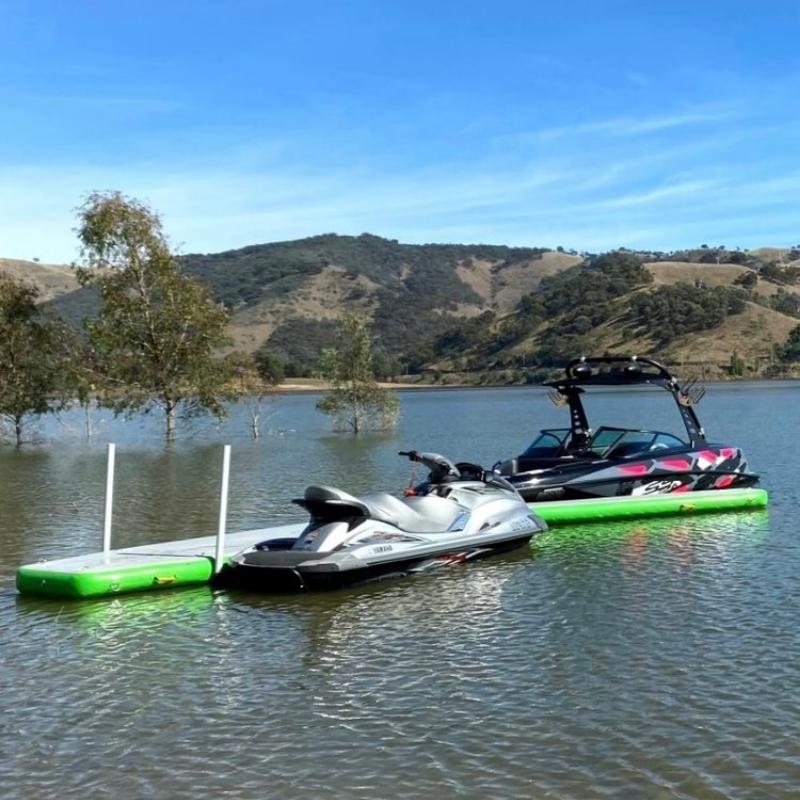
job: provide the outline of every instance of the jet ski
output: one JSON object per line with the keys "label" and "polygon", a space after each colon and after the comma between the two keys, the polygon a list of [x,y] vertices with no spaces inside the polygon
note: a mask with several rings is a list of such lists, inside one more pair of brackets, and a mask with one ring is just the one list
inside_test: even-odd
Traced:
{"label": "jet ski", "polygon": [[[750,472],[743,452],[736,446],[709,443],[694,409],[706,392],[693,381],[682,385],[662,364],[649,358],[605,356],[575,358],[566,366],[564,378],[545,384],[553,390],[550,397],[557,406],[567,406],[570,417],[570,428],[544,429],[521,455],[495,464],[494,470],[509,481],[527,502],[625,496],[636,496],[748,487],[758,483],[759,476]],[[598,387],[635,388],[644,386],[660,387],[670,393],[678,408],[686,433],[685,439],[667,432],[603,426],[592,431],[581,399],[587,389]]]}
{"label": "jet ski", "polygon": [[408,490],[402,499],[385,492],[358,497],[329,486],[308,486],[302,498],[292,501],[310,513],[310,521],[297,538],[284,538],[277,534],[237,553],[218,575],[218,584],[226,587],[268,592],[295,591],[337,588],[380,578],[409,574],[467,561],[520,547],[547,526],[531,512],[513,486],[500,476],[477,465],[465,463],[455,464],[439,454],[412,451],[399,453],[429,469],[427,480]]}

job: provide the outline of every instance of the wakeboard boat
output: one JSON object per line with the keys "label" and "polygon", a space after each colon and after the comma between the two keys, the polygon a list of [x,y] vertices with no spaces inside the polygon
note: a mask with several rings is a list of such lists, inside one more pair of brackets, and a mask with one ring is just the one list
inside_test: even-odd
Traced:
{"label": "wakeboard boat", "polygon": [[[749,471],[744,454],[737,446],[709,443],[694,409],[706,392],[693,381],[682,384],[659,362],[643,357],[577,357],[566,366],[564,378],[545,384],[553,389],[549,397],[556,405],[569,407],[570,428],[544,429],[521,455],[495,464],[494,470],[512,484],[526,501],[570,500],[631,495],[635,496],[747,487],[757,484],[758,476]],[[590,427],[582,400],[585,390],[597,387],[634,388],[644,386],[660,387],[670,393],[676,404],[686,432],[685,439],[668,432],[602,426],[594,430]]]}
{"label": "wakeboard boat", "polygon": [[547,526],[531,512],[514,487],[500,476],[471,463],[454,464],[439,454],[412,451],[400,453],[430,470],[426,480],[408,490],[402,499],[385,492],[358,497],[331,486],[308,486],[302,498],[293,501],[311,514],[308,524],[296,538],[283,538],[278,533],[236,554],[218,575],[217,584],[231,588],[270,592],[336,588],[385,577],[404,575],[464,562],[520,547]]}

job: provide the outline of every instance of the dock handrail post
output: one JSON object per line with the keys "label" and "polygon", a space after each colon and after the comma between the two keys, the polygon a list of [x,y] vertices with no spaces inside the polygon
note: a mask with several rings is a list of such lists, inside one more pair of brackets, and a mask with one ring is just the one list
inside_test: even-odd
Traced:
{"label": "dock handrail post", "polygon": [[223,462],[220,499],[218,531],[216,545],[214,568],[215,575],[222,569],[224,558],[224,550],[226,527],[228,495],[231,449],[231,445],[225,445],[223,452]]}
{"label": "dock handrail post", "polygon": [[111,548],[111,530],[113,503],[113,493],[115,462],[115,443],[109,443],[107,454],[107,467],[104,518],[103,537],[103,554],[106,558],[109,556]]}

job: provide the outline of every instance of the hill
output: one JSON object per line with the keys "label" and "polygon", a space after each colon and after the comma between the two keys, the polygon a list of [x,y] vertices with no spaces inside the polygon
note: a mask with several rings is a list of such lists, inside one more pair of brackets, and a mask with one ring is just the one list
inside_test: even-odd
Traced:
{"label": "hill", "polygon": [[785,358],[790,334],[800,323],[800,287],[794,286],[797,251],[786,250],[785,261],[763,263],[750,254],[742,254],[748,266],[709,259],[701,261],[681,261],[658,254],[623,251],[589,257],[579,265],[543,279],[535,291],[525,296],[511,313],[487,320],[482,330],[465,320],[460,329],[437,341],[437,357],[426,367],[446,382],[514,382],[539,379],[568,358],[579,353],[635,353],[655,355],[669,364],[687,366],[705,376],[792,374],[797,368]]}
{"label": "hill", "polygon": [[47,301],[75,291],[78,287],[78,282],[75,276],[75,272],[72,268],[61,265],[43,264],[39,262],[4,258],[0,258],[0,275],[4,275],[33,284],[39,289],[41,301]]}
{"label": "hill", "polygon": [[[481,245],[409,245],[366,234],[357,237],[329,234],[297,241],[260,245],[213,255],[188,255],[183,258],[187,270],[213,287],[216,297],[233,309],[231,332],[235,348],[250,351],[265,342],[297,372],[307,371],[329,340],[336,320],[346,310],[369,317],[384,361],[396,364],[387,371],[418,370],[433,356],[432,342],[460,319],[477,316],[490,307],[509,312],[520,297],[553,268],[544,249]],[[567,256],[575,264],[580,258]]]}
{"label": "hill", "polygon": [[[409,245],[366,234],[354,237],[328,234],[300,240],[257,245],[215,254],[191,254],[180,257],[186,270],[209,285],[216,298],[231,308],[231,349],[252,351],[265,343],[288,363],[288,374],[307,375],[329,341],[337,318],[347,310],[371,319],[383,375],[418,374],[447,382],[532,381],[565,358],[580,352],[634,352],[655,354],[672,363],[697,364],[709,375],[725,375],[737,359],[749,375],[776,372],[788,366],[780,361],[781,349],[800,320],[800,249],[774,248],[746,251],[702,247],[668,253],[619,251],[598,256],[537,248],[447,244]],[[17,263],[30,280],[39,279],[52,309],[74,323],[97,312],[97,297],[93,289],[77,289],[70,269],[22,262]]]}
{"label": "hill", "polygon": [[[299,374],[310,369],[329,340],[337,318],[346,310],[368,316],[372,324],[384,361],[395,361],[395,369],[419,370],[433,354],[431,342],[462,318],[475,317],[490,308],[507,314],[525,293],[534,289],[543,276],[580,262],[580,257],[541,248],[514,248],[490,245],[408,245],[366,234],[357,237],[328,234],[301,240],[258,245],[216,254],[191,254],[180,257],[186,271],[209,285],[216,298],[232,310],[231,335],[234,350],[254,351],[266,341]],[[97,294],[90,287],[58,298],[52,307],[61,315],[74,323],[97,312]]]}

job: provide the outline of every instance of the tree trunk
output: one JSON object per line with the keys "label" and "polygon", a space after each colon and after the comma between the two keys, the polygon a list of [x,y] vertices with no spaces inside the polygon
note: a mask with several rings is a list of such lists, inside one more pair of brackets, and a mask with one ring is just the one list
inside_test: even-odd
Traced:
{"label": "tree trunk", "polygon": [[261,392],[257,392],[248,402],[247,405],[250,416],[251,430],[252,437],[255,441],[260,438],[260,422],[262,403],[264,396]]}
{"label": "tree trunk", "polygon": [[16,444],[17,447],[21,446],[22,442],[23,432],[23,420],[22,415],[14,415],[14,421]]}
{"label": "tree trunk", "polygon": [[93,431],[91,415],[91,400],[88,400],[84,407],[85,413],[85,434],[87,438],[91,438],[93,435]]}
{"label": "tree trunk", "polygon": [[165,401],[164,407],[165,413],[165,437],[167,441],[171,441],[175,439],[176,429],[177,403],[173,400],[169,399]]}

